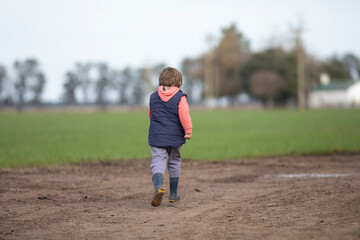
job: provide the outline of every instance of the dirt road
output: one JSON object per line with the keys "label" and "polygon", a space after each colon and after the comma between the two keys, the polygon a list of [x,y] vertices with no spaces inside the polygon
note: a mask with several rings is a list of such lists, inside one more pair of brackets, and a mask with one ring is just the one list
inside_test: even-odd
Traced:
{"label": "dirt road", "polygon": [[[179,191],[182,198],[180,202],[173,204],[167,202],[167,191],[162,205],[156,209],[149,204],[153,193],[148,160],[105,163],[91,163],[68,167],[12,169],[0,170],[0,239],[293,239],[360,239],[360,155],[333,155],[329,156],[285,157],[219,162],[202,162],[184,161],[180,181]],[[168,192],[168,179],[165,174],[165,186]]]}

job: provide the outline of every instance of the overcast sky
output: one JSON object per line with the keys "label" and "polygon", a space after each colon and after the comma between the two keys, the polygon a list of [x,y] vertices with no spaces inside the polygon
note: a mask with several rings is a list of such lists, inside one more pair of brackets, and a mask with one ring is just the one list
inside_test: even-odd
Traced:
{"label": "overcast sky", "polygon": [[0,0],[0,63],[10,68],[14,60],[34,57],[39,60],[48,80],[43,99],[49,101],[58,101],[60,96],[65,72],[73,67],[76,61],[104,61],[115,68],[122,68],[128,65],[135,67],[163,62],[177,68],[184,57],[198,56],[210,47],[205,38],[209,35],[219,38],[221,29],[235,23],[240,31],[250,40],[251,50],[257,51],[267,47],[271,41],[290,42],[290,28],[302,20],[305,30],[303,37],[308,52],[321,58],[325,58],[333,54],[342,54],[351,52],[360,57],[360,0],[245,0],[189,0],[175,1],[155,0],[151,1],[135,0],[127,1],[111,0]]}

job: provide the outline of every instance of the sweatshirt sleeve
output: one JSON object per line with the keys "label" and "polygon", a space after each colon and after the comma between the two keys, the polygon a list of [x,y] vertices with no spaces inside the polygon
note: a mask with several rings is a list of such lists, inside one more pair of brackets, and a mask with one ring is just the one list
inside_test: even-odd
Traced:
{"label": "sweatshirt sleeve", "polygon": [[189,111],[189,107],[185,96],[182,96],[182,97],[178,106],[178,112],[180,120],[181,123],[184,129],[186,134],[191,134],[192,132],[192,122]]}
{"label": "sweatshirt sleeve", "polygon": [[151,109],[149,107],[148,114],[149,118],[151,118]]}

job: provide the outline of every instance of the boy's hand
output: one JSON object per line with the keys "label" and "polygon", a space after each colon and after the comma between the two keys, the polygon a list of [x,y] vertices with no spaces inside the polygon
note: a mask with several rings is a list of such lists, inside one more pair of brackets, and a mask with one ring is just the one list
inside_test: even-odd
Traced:
{"label": "boy's hand", "polygon": [[186,134],[185,134],[184,138],[188,140],[190,140],[192,138],[192,134],[190,133]]}

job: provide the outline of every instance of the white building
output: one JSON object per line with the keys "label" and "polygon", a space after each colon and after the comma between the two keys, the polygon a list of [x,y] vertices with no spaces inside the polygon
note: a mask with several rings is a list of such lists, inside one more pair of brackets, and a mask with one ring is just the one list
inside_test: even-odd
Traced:
{"label": "white building", "polygon": [[346,93],[347,97],[347,99],[352,106],[360,106],[360,82],[356,82],[348,88]]}
{"label": "white building", "polygon": [[349,107],[355,106],[360,108],[360,82],[348,81],[326,81],[316,87],[310,92],[308,101],[310,108],[314,108]]}

